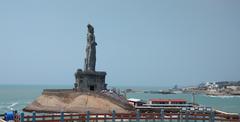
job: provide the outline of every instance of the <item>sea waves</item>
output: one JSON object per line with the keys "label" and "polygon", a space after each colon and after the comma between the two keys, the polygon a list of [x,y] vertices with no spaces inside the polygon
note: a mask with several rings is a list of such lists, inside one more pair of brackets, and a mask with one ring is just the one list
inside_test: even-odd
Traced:
{"label": "sea waves", "polygon": [[19,104],[18,102],[15,102],[6,107],[10,110],[13,111],[15,106]]}
{"label": "sea waves", "polygon": [[17,102],[13,102],[9,103],[0,103],[0,114],[10,111],[17,110],[19,107],[19,103]]}

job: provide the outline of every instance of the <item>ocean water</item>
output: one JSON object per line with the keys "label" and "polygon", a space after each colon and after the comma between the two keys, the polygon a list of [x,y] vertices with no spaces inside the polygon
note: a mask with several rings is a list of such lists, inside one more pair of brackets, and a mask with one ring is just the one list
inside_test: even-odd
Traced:
{"label": "ocean water", "polygon": [[20,113],[24,107],[28,104],[35,100],[38,96],[40,96],[43,90],[43,89],[60,88],[72,88],[72,86],[62,85],[55,85],[57,86],[49,85],[0,85],[0,114],[4,113],[8,111],[14,110],[18,110]]}
{"label": "ocean water", "polygon": [[[53,86],[49,85],[0,85],[0,114],[13,110],[17,110],[20,112],[26,105],[30,103],[39,96],[40,96],[43,89],[50,88],[72,88],[72,86],[70,85],[57,85]],[[195,101],[200,104],[206,106],[212,107],[216,109],[228,112],[233,112],[240,113],[240,97],[238,96],[228,96],[214,97],[200,94],[195,96]],[[139,98],[147,101],[148,99],[153,98],[161,98],[165,99],[170,98],[181,99],[185,99],[188,101],[192,101],[192,95],[190,94],[165,94],[167,95],[160,94],[132,93],[128,93],[127,96],[129,98]],[[156,90],[158,90],[161,88],[145,88],[143,87],[139,89],[146,90],[152,89]],[[119,88],[123,89],[125,88],[121,87]]]}

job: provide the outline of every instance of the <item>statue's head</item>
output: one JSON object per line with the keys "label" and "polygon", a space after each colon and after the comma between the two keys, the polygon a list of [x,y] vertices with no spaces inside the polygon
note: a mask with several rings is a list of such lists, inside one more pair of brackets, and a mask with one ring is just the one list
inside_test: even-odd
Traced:
{"label": "statue's head", "polygon": [[94,29],[92,25],[90,24],[87,25],[88,29],[88,32],[93,33],[94,33]]}

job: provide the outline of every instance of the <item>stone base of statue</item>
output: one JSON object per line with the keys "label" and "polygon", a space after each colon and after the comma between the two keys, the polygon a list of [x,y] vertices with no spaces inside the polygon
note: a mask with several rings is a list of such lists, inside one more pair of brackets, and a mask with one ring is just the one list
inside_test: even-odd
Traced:
{"label": "stone base of statue", "polygon": [[104,90],[108,89],[107,88],[107,83],[106,85],[105,80],[106,72],[98,71],[83,71],[80,69],[79,68],[75,74],[76,81],[75,82],[75,89],[78,91],[94,91],[98,92]]}

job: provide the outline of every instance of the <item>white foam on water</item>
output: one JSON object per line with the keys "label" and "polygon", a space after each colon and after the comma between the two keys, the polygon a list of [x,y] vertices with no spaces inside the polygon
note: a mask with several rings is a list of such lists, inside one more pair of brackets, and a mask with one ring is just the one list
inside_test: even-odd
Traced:
{"label": "white foam on water", "polygon": [[14,111],[14,106],[18,105],[20,103],[16,102],[15,102],[10,105],[6,107],[12,111],[13,109]]}

